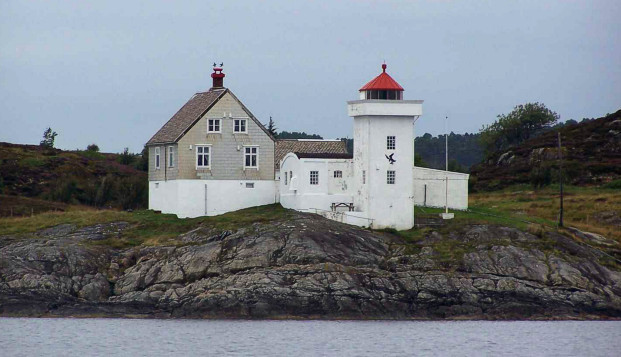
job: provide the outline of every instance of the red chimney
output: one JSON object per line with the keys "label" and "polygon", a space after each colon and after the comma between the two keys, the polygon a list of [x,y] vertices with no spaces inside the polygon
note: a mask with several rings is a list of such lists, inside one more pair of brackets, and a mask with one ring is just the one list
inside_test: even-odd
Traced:
{"label": "red chimney", "polygon": [[214,67],[214,69],[213,67],[214,73],[210,74],[213,80],[213,88],[222,88],[223,86],[223,79],[225,75],[226,74],[222,73],[222,68],[218,67]]}

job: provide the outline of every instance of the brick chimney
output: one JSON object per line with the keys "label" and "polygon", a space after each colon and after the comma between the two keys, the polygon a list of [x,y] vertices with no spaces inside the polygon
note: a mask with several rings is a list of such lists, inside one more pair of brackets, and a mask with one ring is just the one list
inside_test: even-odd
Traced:
{"label": "brick chimney", "polygon": [[226,74],[222,73],[222,68],[220,67],[215,67],[212,69],[215,71],[211,75],[213,82],[212,88],[222,88],[223,86],[223,79],[225,75]]}

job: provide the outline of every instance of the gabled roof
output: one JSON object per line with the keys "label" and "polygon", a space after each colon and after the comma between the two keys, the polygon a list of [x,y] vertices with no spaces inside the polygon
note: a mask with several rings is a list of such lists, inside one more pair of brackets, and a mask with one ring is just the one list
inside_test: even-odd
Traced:
{"label": "gabled roof", "polygon": [[183,107],[167,122],[160,129],[147,143],[146,145],[164,144],[177,142],[181,137],[223,97],[225,93],[229,93],[241,106],[253,121],[273,140],[275,140],[271,134],[266,129],[229,89],[225,88],[211,88],[210,91],[197,93],[189,99]]}
{"label": "gabled roof", "polygon": [[323,140],[301,139],[279,139],[276,141],[275,152],[275,165],[276,169],[279,169],[280,162],[289,152],[296,153],[299,157],[299,154],[347,154],[347,148],[344,140]]}
{"label": "gabled roof", "polygon": [[402,87],[389,75],[385,72],[386,68],[386,64],[382,65],[383,72],[372,80],[359,89],[359,91],[378,90],[391,90],[404,91],[403,87]]}

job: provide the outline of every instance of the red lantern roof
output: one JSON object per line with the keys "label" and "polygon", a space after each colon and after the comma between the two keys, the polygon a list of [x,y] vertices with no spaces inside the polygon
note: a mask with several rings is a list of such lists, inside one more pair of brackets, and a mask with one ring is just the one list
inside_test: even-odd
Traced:
{"label": "red lantern roof", "polygon": [[363,86],[359,91],[378,90],[388,90],[405,91],[391,76],[386,73],[386,64],[382,64],[382,68],[383,72],[372,80]]}

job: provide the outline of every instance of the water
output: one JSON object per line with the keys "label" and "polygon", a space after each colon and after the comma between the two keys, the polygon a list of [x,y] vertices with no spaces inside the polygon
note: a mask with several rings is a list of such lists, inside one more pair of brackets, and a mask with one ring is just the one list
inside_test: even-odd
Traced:
{"label": "water", "polygon": [[46,319],[0,318],[0,356],[218,356],[222,355],[253,356],[398,356],[410,355],[449,356],[455,355],[482,356],[621,356],[621,321],[591,321],[587,322],[569,321],[531,322],[449,321],[445,322],[417,321],[244,321],[216,320],[142,320],[118,319]]}

